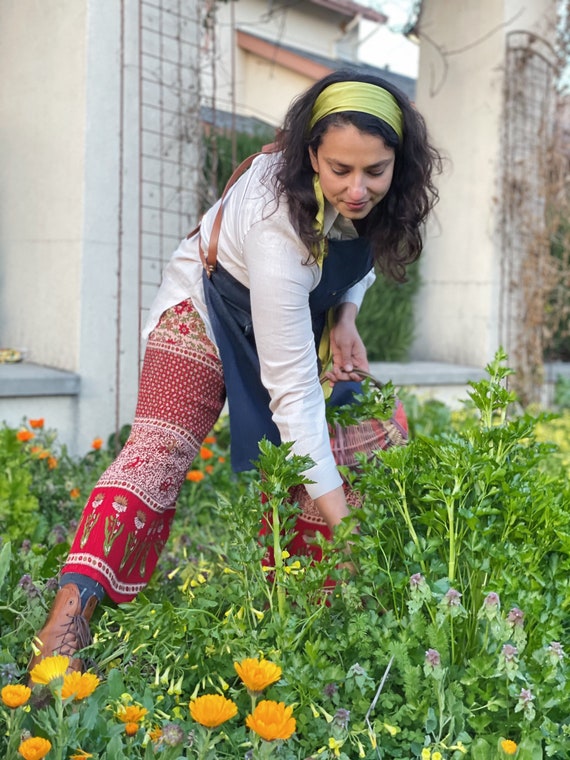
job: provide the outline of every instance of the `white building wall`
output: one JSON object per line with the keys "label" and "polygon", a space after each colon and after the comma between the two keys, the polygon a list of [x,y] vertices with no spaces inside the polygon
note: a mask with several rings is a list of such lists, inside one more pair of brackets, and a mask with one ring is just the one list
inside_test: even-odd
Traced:
{"label": "white building wall", "polygon": [[500,342],[499,324],[501,247],[500,235],[502,166],[501,154],[506,36],[512,30],[533,30],[552,39],[554,3],[550,0],[460,0],[424,0],[420,22],[420,73],[417,84],[417,105],[427,121],[433,140],[446,156],[443,175],[438,181],[441,197],[429,229],[421,266],[423,284],[417,300],[416,338],[412,351],[412,359],[427,359],[482,366],[492,357]]}

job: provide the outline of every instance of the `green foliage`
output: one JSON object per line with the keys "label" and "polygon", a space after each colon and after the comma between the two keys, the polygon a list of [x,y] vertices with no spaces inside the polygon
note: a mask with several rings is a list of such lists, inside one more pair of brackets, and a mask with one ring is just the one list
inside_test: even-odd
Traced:
{"label": "green foliage", "polygon": [[[67,743],[66,758],[80,747],[101,760],[120,758],[218,758],[349,759],[494,760],[507,757],[508,741],[518,743],[515,758],[566,760],[570,737],[570,694],[567,652],[570,587],[569,481],[549,432],[557,417],[508,413],[513,399],[505,385],[509,372],[499,352],[483,381],[471,384],[470,402],[462,415],[406,399],[413,434],[407,447],[382,451],[353,478],[362,496],[362,506],[337,529],[331,543],[318,538],[324,560],[312,565],[307,556],[290,556],[287,546],[299,508],[289,500],[289,488],[300,483],[307,461],[291,455],[291,447],[261,443],[258,472],[235,477],[226,460],[227,429],[221,424],[192,468],[204,476],[185,482],[170,542],[145,593],[127,605],[102,604],[96,612],[95,641],[86,654],[96,662],[102,682],[93,695],[77,704],[42,703],[37,686],[28,709],[2,710],[6,729],[0,732],[0,756],[6,756],[10,732],[25,730]],[[66,544],[18,546],[5,541],[0,550],[0,683],[25,682],[29,643],[53,597],[53,580]],[[293,705],[297,732],[286,741],[263,742],[244,726],[245,717],[261,698]],[[202,694],[223,694],[237,704],[237,717],[210,732],[190,718],[187,702]],[[247,657],[264,657],[282,667],[282,677],[255,696],[247,692],[233,665]],[[128,737],[116,715],[119,704],[141,704],[149,713],[134,736]],[[261,539],[258,528],[269,515],[273,530]],[[176,735],[180,737],[171,745],[150,730],[161,726],[164,736]],[[348,551],[358,571],[353,576],[345,566]],[[33,479],[47,479],[53,472],[33,470]],[[262,560],[270,547],[275,561]]]}
{"label": "green foliage", "polygon": [[370,361],[403,361],[407,358],[408,352],[414,337],[414,297],[420,286],[420,278],[418,264],[408,267],[408,281],[404,283],[397,283],[378,276],[372,287],[368,290],[357,319],[358,330],[367,348]]}

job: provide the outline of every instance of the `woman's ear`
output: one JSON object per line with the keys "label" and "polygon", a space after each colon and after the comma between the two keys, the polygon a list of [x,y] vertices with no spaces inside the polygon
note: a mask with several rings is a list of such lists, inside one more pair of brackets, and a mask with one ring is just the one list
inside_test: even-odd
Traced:
{"label": "woman's ear", "polygon": [[311,165],[315,173],[319,173],[317,152],[311,147],[308,148]]}

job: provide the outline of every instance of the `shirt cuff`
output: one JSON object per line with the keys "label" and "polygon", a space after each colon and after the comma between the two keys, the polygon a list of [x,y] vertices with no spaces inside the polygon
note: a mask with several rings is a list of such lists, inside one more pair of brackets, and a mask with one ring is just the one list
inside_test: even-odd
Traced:
{"label": "shirt cuff", "polygon": [[305,487],[309,496],[313,500],[333,490],[342,484],[342,479],[333,460],[332,463],[323,463],[315,466],[305,472],[304,475],[313,482],[305,484]]}

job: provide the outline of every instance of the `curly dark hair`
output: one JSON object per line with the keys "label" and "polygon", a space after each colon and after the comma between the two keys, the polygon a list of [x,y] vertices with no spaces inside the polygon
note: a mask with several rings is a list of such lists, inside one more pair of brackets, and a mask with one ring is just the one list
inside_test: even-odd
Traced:
{"label": "curly dark hair", "polygon": [[[284,154],[276,175],[277,188],[288,200],[291,221],[310,253],[309,261],[320,236],[314,227],[317,205],[312,184],[313,170],[310,162],[309,148],[316,152],[324,134],[331,125],[352,124],[362,132],[380,136],[386,145],[395,149],[395,163],[393,179],[388,193],[366,218],[356,223],[358,232],[369,240],[377,268],[385,275],[402,283],[406,278],[406,267],[418,258],[422,249],[421,228],[438,199],[438,192],[432,180],[432,174],[441,171],[441,155],[430,143],[424,119],[400,90],[392,84],[378,77],[349,70],[339,70],[321,79],[293,101],[286,115],[282,130],[276,137],[275,148]],[[381,120],[369,114],[350,111],[332,114],[323,118],[309,131],[309,125],[314,104],[318,94],[330,84],[343,81],[359,81],[382,87],[394,96],[403,114],[403,137],[401,143],[393,129]]]}

